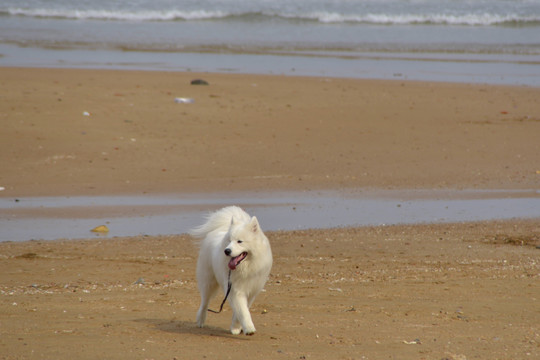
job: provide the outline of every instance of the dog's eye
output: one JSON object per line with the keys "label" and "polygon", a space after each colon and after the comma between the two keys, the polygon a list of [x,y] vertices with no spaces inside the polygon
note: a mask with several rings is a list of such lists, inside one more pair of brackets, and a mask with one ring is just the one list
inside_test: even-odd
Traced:
{"label": "dog's eye", "polygon": [[242,240],[237,240],[237,244],[238,242],[239,244],[243,242]]}

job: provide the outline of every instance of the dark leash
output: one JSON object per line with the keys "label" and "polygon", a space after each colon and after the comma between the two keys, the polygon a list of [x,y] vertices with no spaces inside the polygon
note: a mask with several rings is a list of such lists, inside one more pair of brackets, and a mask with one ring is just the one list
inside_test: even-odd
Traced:
{"label": "dark leash", "polygon": [[230,279],[231,274],[231,270],[229,270],[228,279],[228,286],[226,294],[220,306],[220,307],[219,311],[212,310],[210,309],[206,309],[210,312],[215,313],[219,313],[221,312],[226,301],[229,295],[232,285]]}

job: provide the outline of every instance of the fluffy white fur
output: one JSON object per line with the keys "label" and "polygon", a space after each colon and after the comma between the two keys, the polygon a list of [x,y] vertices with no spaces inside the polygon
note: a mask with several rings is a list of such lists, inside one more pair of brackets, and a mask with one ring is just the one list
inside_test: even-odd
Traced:
{"label": "fluffy white fur", "polygon": [[[230,206],[212,213],[208,218],[206,223],[192,230],[191,234],[196,237],[201,238],[199,258],[197,264],[197,278],[201,299],[201,304],[197,314],[197,326],[203,327],[206,319],[209,302],[216,294],[220,286],[226,294],[228,286],[228,278],[230,270],[231,288],[228,301],[233,311],[232,323],[230,328],[231,334],[238,334],[242,331],[247,335],[253,335],[256,330],[249,309],[255,298],[263,288],[268,278],[272,264],[272,256],[270,244],[260,227],[256,217],[252,217],[240,208],[235,206]],[[244,256],[243,260],[236,264]]]}

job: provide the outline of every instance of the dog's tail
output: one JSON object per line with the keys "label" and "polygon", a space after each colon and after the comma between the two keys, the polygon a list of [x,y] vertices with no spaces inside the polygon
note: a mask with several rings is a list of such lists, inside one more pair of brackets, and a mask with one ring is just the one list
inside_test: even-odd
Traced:
{"label": "dog's tail", "polygon": [[208,214],[207,221],[203,224],[191,230],[190,230],[189,234],[195,237],[200,238],[204,238],[210,233],[217,230],[222,231],[227,231],[230,227],[232,218],[239,220],[246,221],[250,221],[250,216],[243,210],[239,207],[235,206],[229,206],[212,213]]}

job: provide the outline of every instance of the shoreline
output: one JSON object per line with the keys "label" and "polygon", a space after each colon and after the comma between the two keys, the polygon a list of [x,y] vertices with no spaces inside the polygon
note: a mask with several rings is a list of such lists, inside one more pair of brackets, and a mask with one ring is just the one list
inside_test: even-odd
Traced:
{"label": "shoreline", "polygon": [[510,86],[522,86],[540,88],[540,78],[535,70],[540,60],[537,55],[474,53],[407,52],[361,51],[352,49],[344,51],[336,50],[309,50],[271,49],[267,51],[245,49],[241,46],[223,49],[203,46],[207,50],[161,51],[126,49],[119,49],[80,48],[73,45],[63,46],[57,44],[48,48],[4,43],[0,45],[0,66],[34,68],[142,71],[212,73],[250,76],[260,76],[323,77],[341,79],[416,81],[426,82]]}

